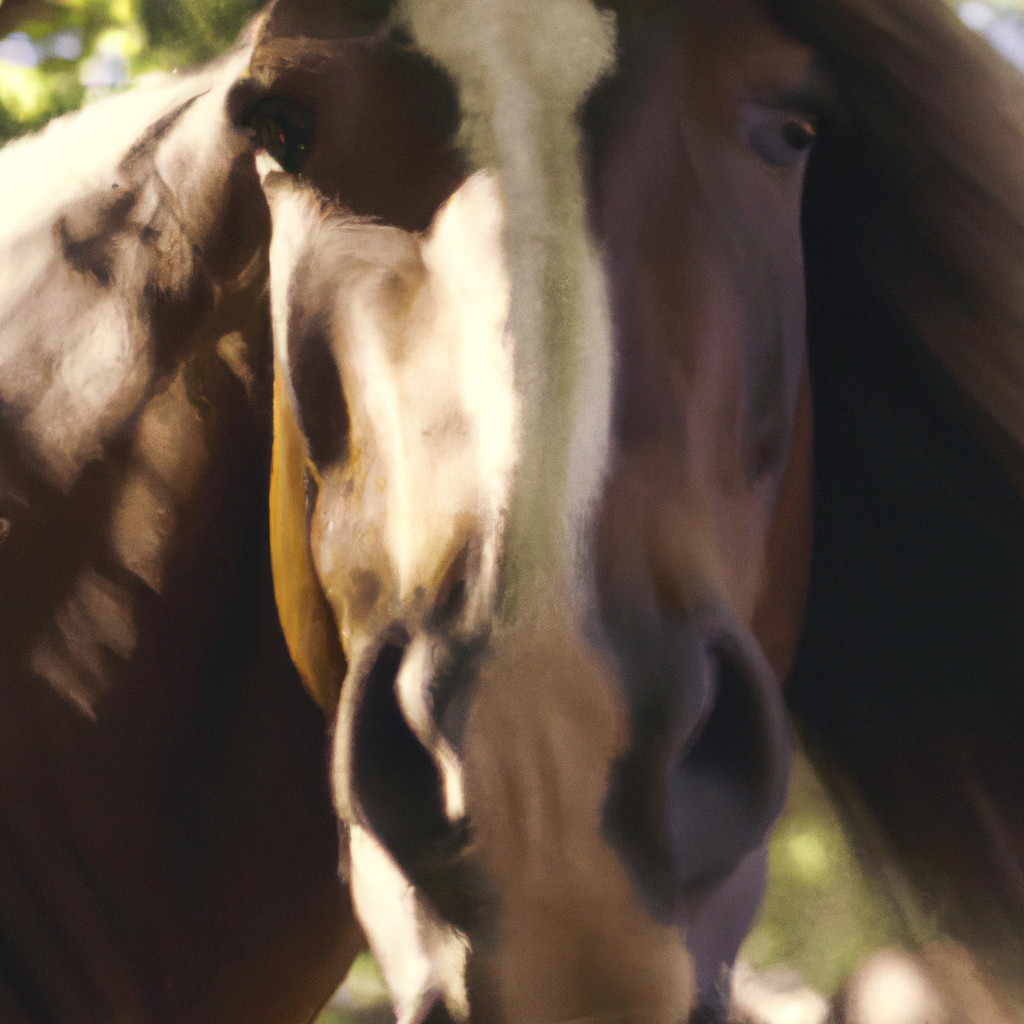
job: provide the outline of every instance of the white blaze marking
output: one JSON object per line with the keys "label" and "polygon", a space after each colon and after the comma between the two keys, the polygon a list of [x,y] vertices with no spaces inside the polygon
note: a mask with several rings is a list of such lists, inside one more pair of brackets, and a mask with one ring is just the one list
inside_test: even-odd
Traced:
{"label": "white blaze marking", "polygon": [[316,195],[279,171],[273,159],[261,153],[256,159],[273,212],[274,230],[270,253],[272,318],[278,367],[288,366],[288,327],[295,267],[309,255],[334,272],[334,344],[353,426],[353,435],[383,492],[383,512],[367,504],[363,515],[376,517],[371,528],[382,538],[399,603],[408,610],[419,588],[428,587],[471,534],[482,542],[483,572],[470,597],[489,609],[512,473],[518,454],[518,404],[513,378],[513,343],[507,329],[509,286],[504,263],[502,202],[495,177],[482,173],[469,178],[442,207],[426,237],[369,222],[324,205]]}
{"label": "white blaze marking", "polygon": [[604,472],[610,416],[611,350],[601,272],[587,240],[575,113],[597,77],[613,64],[615,16],[581,0],[417,0],[406,7],[417,43],[453,73],[462,87],[460,99],[465,111],[462,142],[469,153],[484,154],[500,171],[506,199],[508,260],[512,278],[510,321],[517,337],[514,365],[521,410],[520,464],[512,506],[515,519],[508,529],[508,563],[525,590],[532,594],[539,579],[547,579],[587,605],[586,535]]}
{"label": "white blaze marking", "polygon": [[577,340],[576,383],[565,500],[565,540],[567,551],[568,589],[579,610],[586,613],[594,600],[592,553],[592,528],[608,466],[613,398],[614,364],[612,330],[603,270],[599,255],[588,249],[584,261],[582,291],[582,309]]}

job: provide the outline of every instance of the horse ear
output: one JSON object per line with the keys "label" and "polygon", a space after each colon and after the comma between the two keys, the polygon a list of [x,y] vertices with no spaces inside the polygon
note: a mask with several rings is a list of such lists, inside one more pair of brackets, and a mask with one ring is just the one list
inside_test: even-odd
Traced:
{"label": "horse ear", "polygon": [[275,598],[289,652],[306,688],[330,719],[335,713],[347,665],[337,633],[334,617],[316,576],[308,543],[305,486],[306,445],[282,382],[280,367],[276,368],[274,388],[274,434],[270,500],[270,536]]}

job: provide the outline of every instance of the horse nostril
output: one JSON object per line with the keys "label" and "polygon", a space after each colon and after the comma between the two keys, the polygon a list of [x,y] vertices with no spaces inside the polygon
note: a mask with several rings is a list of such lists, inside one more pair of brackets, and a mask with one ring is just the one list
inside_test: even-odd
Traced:
{"label": "horse nostril", "polygon": [[400,708],[395,686],[408,641],[384,643],[380,649],[366,677],[353,724],[352,747],[352,770],[354,790],[361,811],[373,831],[401,865],[415,859],[425,847],[433,847],[448,830],[441,797],[441,778],[434,761],[410,728]]}
{"label": "horse nostril", "polygon": [[433,903],[441,917],[470,934],[486,928],[489,897],[482,882],[464,856],[472,840],[467,818],[450,819],[446,809],[444,780],[434,756],[415,734],[402,710],[397,685],[403,663],[414,646],[403,631],[395,630],[395,638],[383,644],[366,675],[360,682],[351,728],[351,796],[354,812],[385,847],[404,874]]}
{"label": "horse nostril", "polygon": [[682,621],[669,616],[650,617],[631,624],[643,637],[617,646],[630,706],[633,746],[614,768],[605,809],[605,830],[658,919],[677,922],[688,916],[745,855],[760,845],[783,805],[788,775],[788,735],[779,687],[754,638],[723,609],[713,608]]}
{"label": "horse nostril", "polygon": [[775,682],[762,658],[752,658],[735,634],[726,634],[708,641],[705,654],[711,697],[704,716],[670,766],[666,790],[665,818],[674,871],[696,897],[713,887],[748,852],[759,844],[781,811],[788,774],[788,745]]}
{"label": "horse nostril", "polygon": [[758,672],[719,639],[708,644],[706,655],[708,676],[713,697],[706,715],[675,768],[677,774],[689,774],[703,778],[729,780],[756,802],[762,787],[768,783],[764,775],[770,755],[763,730],[759,726],[758,692],[760,683],[749,676]]}

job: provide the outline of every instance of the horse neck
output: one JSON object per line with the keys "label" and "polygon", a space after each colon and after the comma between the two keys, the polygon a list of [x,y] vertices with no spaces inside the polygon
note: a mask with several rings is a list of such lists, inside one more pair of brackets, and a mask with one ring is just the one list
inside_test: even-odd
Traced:
{"label": "horse neck", "polygon": [[[0,590],[20,594],[22,611],[4,623],[4,656],[42,676],[87,714],[145,645],[141,608],[155,595],[185,610],[204,583],[224,576],[224,566],[194,565],[194,554],[259,505],[258,491],[269,455],[269,357],[264,293],[267,216],[246,139],[233,131],[224,114],[226,92],[248,64],[248,53],[242,50],[174,87],[112,101],[63,121],[2,155],[0,177],[10,196],[38,164],[42,179],[72,167],[76,189],[56,188],[47,204],[37,190],[8,223],[0,238],[0,507],[5,539],[0,552]],[[116,136],[113,159],[74,159],[95,129],[110,122],[103,145]],[[110,669],[102,652],[114,652],[119,668]]]}
{"label": "horse neck", "polygon": [[118,98],[52,125],[44,134],[8,148],[0,161],[0,189],[19,200],[0,235],[0,323],[0,408],[4,432],[38,477],[64,494],[140,414],[150,396],[165,386],[189,354],[230,330],[237,292],[259,287],[262,205],[254,173],[245,175],[247,140],[231,130],[223,114],[225,93],[249,58],[238,51],[229,59],[172,87]]}

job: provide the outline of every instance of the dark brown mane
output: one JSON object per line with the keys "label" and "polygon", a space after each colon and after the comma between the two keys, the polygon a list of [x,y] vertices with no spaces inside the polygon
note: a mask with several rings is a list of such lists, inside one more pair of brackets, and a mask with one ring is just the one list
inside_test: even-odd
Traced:
{"label": "dark brown mane", "polygon": [[787,695],[808,747],[857,823],[865,806],[877,827],[861,833],[863,851],[877,869],[894,853],[924,910],[1007,979],[1024,977],[1024,824],[1020,796],[1024,789],[1024,509],[1024,188],[1024,80],[938,1],[790,0],[779,5],[782,23],[818,51],[841,98],[843,124],[825,125],[809,170],[804,211],[808,296],[808,336],[816,416],[814,569],[803,644]]}
{"label": "dark brown mane", "polygon": [[1024,312],[1024,189],[1024,82],[1019,73],[962,24],[945,4],[930,0],[808,2],[788,0],[778,5],[782,22],[819,52],[861,138],[864,173],[870,178],[877,215],[863,253],[925,343],[965,390],[1018,444],[1024,444],[1024,347],[1020,343]]}

